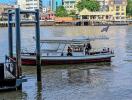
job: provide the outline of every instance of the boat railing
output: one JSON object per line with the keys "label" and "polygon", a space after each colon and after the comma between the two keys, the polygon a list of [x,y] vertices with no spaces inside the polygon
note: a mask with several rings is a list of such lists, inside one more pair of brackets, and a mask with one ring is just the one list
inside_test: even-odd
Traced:
{"label": "boat railing", "polygon": [[33,51],[32,53],[32,50],[28,50],[27,48],[22,48],[21,50],[21,54],[24,55],[35,55],[37,54]]}
{"label": "boat railing", "polygon": [[[107,48],[97,48],[99,49],[95,48],[93,48],[89,51],[87,52],[86,53],[84,49],[84,51],[76,52],[74,51],[72,52],[73,56],[86,55],[97,55],[102,54],[100,55],[110,54],[114,54],[114,50]],[[67,51],[63,51],[51,50],[41,50],[41,56],[67,56]],[[27,56],[34,56],[37,54],[34,52],[30,52],[26,49],[25,48],[24,52],[21,53],[22,55]]]}
{"label": "boat railing", "polygon": [[101,48],[103,49],[99,48],[101,49],[95,49],[95,48],[89,51],[89,53],[90,55],[95,54],[114,54],[114,50],[109,48]]}
{"label": "boat railing", "polygon": [[41,53],[41,56],[66,56],[67,54],[67,52],[45,52]]}

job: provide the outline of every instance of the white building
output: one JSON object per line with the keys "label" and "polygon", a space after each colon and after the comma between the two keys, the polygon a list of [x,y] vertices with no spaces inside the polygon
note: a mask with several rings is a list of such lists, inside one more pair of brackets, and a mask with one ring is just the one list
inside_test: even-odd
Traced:
{"label": "white building", "polygon": [[45,12],[52,10],[48,7],[43,7],[42,9],[42,13],[47,13]]}
{"label": "white building", "polygon": [[19,9],[26,10],[32,10],[39,9],[41,13],[42,9],[42,0],[17,0],[17,5],[21,8]]}
{"label": "white building", "polygon": [[75,11],[76,9],[75,4],[76,6],[76,0],[65,0],[63,1],[65,9],[70,12],[71,11]]}

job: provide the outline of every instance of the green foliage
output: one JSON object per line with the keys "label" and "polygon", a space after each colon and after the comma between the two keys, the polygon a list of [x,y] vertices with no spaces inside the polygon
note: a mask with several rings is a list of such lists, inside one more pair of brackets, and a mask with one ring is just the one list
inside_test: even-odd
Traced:
{"label": "green foliage", "polygon": [[77,13],[73,10],[69,12],[69,15],[75,15]]}
{"label": "green foliage", "polygon": [[73,9],[73,11],[70,11],[68,14],[69,17],[76,17],[76,13]]}
{"label": "green foliage", "polygon": [[128,0],[127,8],[126,12],[127,10],[127,15],[130,16],[132,16],[132,0]]}
{"label": "green foliage", "polygon": [[77,7],[79,11],[83,10],[85,8],[91,11],[99,11],[100,7],[100,5],[98,1],[94,0],[81,0],[81,1],[77,3],[76,7]]}
{"label": "green foliage", "polygon": [[65,6],[59,6],[56,10],[56,16],[59,17],[64,17],[68,16],[67,10],[63,7]]}

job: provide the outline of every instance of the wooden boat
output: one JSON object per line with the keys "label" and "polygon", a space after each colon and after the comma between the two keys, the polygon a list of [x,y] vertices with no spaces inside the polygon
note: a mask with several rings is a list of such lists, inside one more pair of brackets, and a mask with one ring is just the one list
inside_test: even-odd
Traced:
{"label": "wooden boat", "polygon": [[[45,39],[40,41],[42,47],[43,44],[58,44],[57,48],[54,50],[46,50],[41,48],[41,65],[51,65],[68,64],[72,64],[87,63],[104,62],[111,62],[111,58],[115,56],[114,55],[113,51],[108,48],[107,49],[103,49],[99,51],[93,51],[90,46],[91,46],[90,41],[92,41],[98,39],[107,39],[103,37],[99,38],[93,37],[95,38],[78,38],[70,39],[62,38],[62,37],[60,38]],[[36,65],[36,56],[35,52],[25,52],[23,51],[21,56],[21,60],[23,65]],[[69,50],[68,49],[68,48],[72,50],[71,51]]]}

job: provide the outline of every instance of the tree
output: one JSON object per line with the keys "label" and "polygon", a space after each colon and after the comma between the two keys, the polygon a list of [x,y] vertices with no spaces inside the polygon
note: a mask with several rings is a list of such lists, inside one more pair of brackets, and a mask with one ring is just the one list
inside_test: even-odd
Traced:
{"label": "tree", "polygon": [[67,10],[63,7],[65,6],[59,6],[56,10],[56,16],[60,17],[64,17],[68,16]]}
{"label": "tree", "polygon": [[132,0],[128,0],[127,9],[126,11],[128,16],[132,16]]}
{"label": "tree", "polygon": [[81,0],[81,1],[77,3],[76,7],[77,7],[79,11],[83,10],[85,8],[91,11],[99,11],[100,7],[100,5],[98,1],[92,0]]}
{"label": "tree", "polygon": [[71,17],[75,18],[76,16],[76,12],[73,10],[69,12],[68,16]]}

